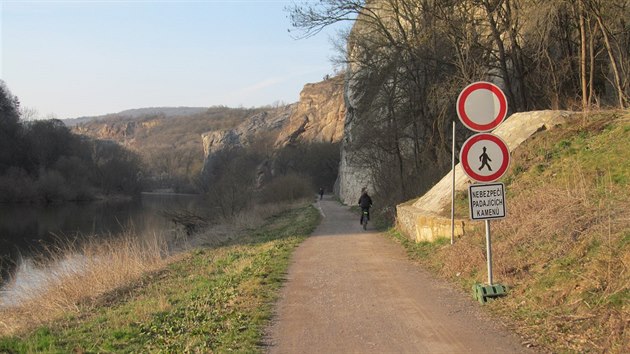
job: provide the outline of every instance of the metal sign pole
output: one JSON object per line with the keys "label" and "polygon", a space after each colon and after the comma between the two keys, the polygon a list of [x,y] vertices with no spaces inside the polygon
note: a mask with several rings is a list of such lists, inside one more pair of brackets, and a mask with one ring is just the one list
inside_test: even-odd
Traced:
{"label": "metal sign pole", "polygon": [[455,198],[455,137],[456,139],[455,132],[456,124],[453,120],[452,131],[452,187],[452,194],[451,217],[451,245],[455,244],[454,243],[454,220]]}
{"label": "metal sign pole", "polygon": [[490,222],[489,218],[485,220],[486,232],[486,244],[487,258],[488,280],[488,285],[493,285],[492,263],[491,239]]}

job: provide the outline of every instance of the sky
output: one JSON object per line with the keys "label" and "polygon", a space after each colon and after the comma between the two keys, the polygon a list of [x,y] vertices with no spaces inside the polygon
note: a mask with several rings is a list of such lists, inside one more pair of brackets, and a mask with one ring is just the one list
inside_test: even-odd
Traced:
{"label": "sky", "polygon": [[340,28],[348,24],[329,29],[311,38],[297,40],[288,31],[291,27],[285,7],[294,2],[277,0],[135,1],[24,1],[0,0],[0,76],[14,95],[18,96],[22,107],[36,112],[39,118],[71,118],[115,113],[127,109],[148,107],[177,106],[208,107],[218,105],[233,107],[255,107],[273,104],[296,102],[305,83],[320,82],[326,74],[334,74],[335,68],[330,59],[337,55],[332,42]]}

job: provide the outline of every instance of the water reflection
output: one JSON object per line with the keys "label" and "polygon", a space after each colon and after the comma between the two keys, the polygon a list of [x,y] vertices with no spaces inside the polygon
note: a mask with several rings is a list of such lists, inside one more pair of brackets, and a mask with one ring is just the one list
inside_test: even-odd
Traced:
{"label": "water reflection", "polygon": [[80,203],[68,203],[43,207],[38,207],[31,205],[0,205],[0,285],[10,277],[20,263],[24,264],[32,255],[40,253],[44,248],[74,240],[79,236],[87,238],[102,238],[117,234],[126,229],[132,229],[138,236],[149,230],[165,230],[172,229],[176,226],[163,215],[163,211],[177,211],[186,210],[205,215],[207,207],[199,196],[187,195],[143,194],[141,198],[131,201]]}
{"label": "water reflection", "polygon": [[55,283],[56,276],[61,276],[75,273],[81,270],[86,262],[84,257],[80,255],[69,255],[46,268],[39,267],[33,260],[29,259],[21,260],[14,271],[14,275],[12,281],[4,286],[0,287],[0,308],[4,306],[8,307],[17,305],[23,301],[38,295],[42,287]]}

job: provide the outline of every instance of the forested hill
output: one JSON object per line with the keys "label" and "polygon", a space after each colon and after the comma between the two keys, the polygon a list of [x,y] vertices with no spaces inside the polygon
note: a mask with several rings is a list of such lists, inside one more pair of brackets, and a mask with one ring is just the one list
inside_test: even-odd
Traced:
{"label": "forested hill", "polygon": [[86,123],[98,121],[106,121],[113,118],[115,120],[121,117],[140,118],[144,116],[157,115],[162,115],[166,117],[176,117],[187,116],[202,113],[208,110],[208,107],[150,107],[146,108],[129,109],[116,113],[97,116],[86,116],[61,120],[68,126],[71,127],[82,123]]}
{"label": "forested hill", "polygon": [[[344,80],[342,74],[334,77],[327,77],[321,82],[306,84],[300,94],[300,100],[294,104],[245,109],[217,106],[203,109],[194,107],[144,108],[106,115],[79,122],[75,119],[65,124],[74,124],[71,129],[76,133],[100,139],[115,141],[140,154],[147,174],[143,180],[145,190],[170,189],[180,192],[199,192],[210,182],[200,180],[205,161],[205,172],[209,172],[207,161],[215,161],[215,157],[235,149],[251,150],[259,154],[256,165],[268,165],[267,180],[282,169],[277,166],[277,155],[291,155],[290,169],[292,173],[305,173],[305,171],[296,171],[294,167],[304,161],[304,152],[296,147],[312,144],[334,145],[325,149],[333,159],[326,163],[328,172],[325,179],[312,175],[313,183],[319,183],[331,191],[337,172],[339,149],[337,145],[343,134],[345,108],[343,96]],[[214,168],[212,174],[220,173]]]}
{"label": "forested hill", "polygon": [[73,132],[95,138],[115,141],[139,153],[145,165],[145,169],[149,175],[150,188],[174,188],[179,191],[192,191],[203,165],[204,157],[201,135],[209,131],[216,130],[231,129],[241,123],[247,118],[272,107],[251,109],[218,106],[208,108],[186,107],[146,108],[129,110],[114,114],[90,118],[86,120],[65,120],[66,124],[71,125]]}
{"label": "forested hill", "polygon": [[80,137],[73,133],[58,119],[25,121],[21,119],[19,99],[12,94],[4,82],[0,79],[0,203],[52,203],[73,200],[91,200],[103,197],[128,196],[137,194],[140,190],[139,176],[141,175],[139,158],[136,154],[108,141]]}

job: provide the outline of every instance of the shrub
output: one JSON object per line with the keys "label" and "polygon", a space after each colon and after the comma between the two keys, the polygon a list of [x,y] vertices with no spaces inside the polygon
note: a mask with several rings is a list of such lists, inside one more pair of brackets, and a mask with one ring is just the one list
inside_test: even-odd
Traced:
{"label": "shrub", "polygon": [[315,194],[315,190],[309,177],[303,175],[291,174],[290,174],[274,178],[269,184],[264,187],[260,194],[260,199],[262,204],[271,203],[275,203],[288,201],[292,201],[313,196]]}
{"label": "shrub", "polygon": [[0,176],[0,202],[7,202],[30,201],[35,199],[36,192],[33,180],[23,169],[12,167],[2,176]]}
{"label": "shrub", "polygon": [[36,188],[38,196],[46,203],[56,202],[71,199],[71,192],[67,186],[65,178],[57,171],[45,171],[41,173],[39,178],[36,183]]}

